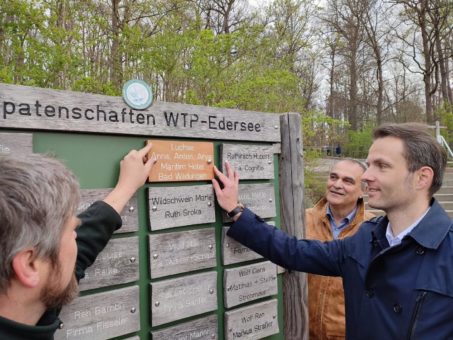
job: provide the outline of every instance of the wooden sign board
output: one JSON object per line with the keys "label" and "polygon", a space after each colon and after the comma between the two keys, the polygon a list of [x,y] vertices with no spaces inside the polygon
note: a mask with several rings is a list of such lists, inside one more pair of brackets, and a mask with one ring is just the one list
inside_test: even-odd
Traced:
{"label": "wooden sign board", "polygon": [[158,331],[151,332],[152,336],[152,340],[167,340],[171,339],[180,340],[209,340],[218,339],[218,324],[217,315],[211,315],[206,317],[205,317],[181,324],[163,329]]}
{"label": "wooden sign board", "polygon": [[221,144],[222,171],[225,172],[224,163],[227,160],[239,174],[241,180],[254,179],[274,179],[274,164],[273,157],[274,147],[270,145]]}
{"label": "wooden sign board", "polygon": [[151,278],[155,278],[207,268],[216,267],[216,249],[215,232],[214,228],[205,229],[149,235],[150,267]]}
{"label": "wooden sign board", "polygon": [[214,148],[213,143],[203,142],[175,141],[157,140],[148,140],[153,146],[148,155],[149,158],[154,157],[158,161],[153,167],[149,176],[149,182],[169,182],[192,181],[200,181],[211,180],[213,177]]}
{"label": "wooden sign board", "polygon": [[226,265],[238,263],[258,259],[263,257],[252,250],[226,235],[227,231],[228,231],[229,227],[223,227],[222,242],[222,254],[223,264]]}
{"label": "wooden sign board", "polygon": [[229,269],[225,269],[224,274],[224,282],[225,296],[224,294],[225,306],[228,308],[265,297],[277,294],[277,270],[276,265],[268,261],[250,265]]}
{"label": "wooden sign board", "polygon": [[[257,215],[263,218],[268,218],[276,216],[275,200],[275,194],[274,190],[273,183],[254,184],[247,184],[239,183],[239,201],[246,207],[250,209]],[[225,212],[223,212],[223,222],[230,222],[233,220],[227,216]]]}
{"label": "wooden sign board", "polygon": [[55,336],[55,340],[66,339],[106,339],[138,331],[140,330],[139,286],[134,286],[85,296],[76,299],[70,304],[64,307],[59,317],[63,321],[64,327],[56,331]]}
{"label": "wooden sign board", "polygon": [[[138,212],[137,197],[135,193],[128,202],[121,213],[121,218],[123,222],[122,227],[114,232],[116,233],[134,232],[138,230]],[[90,205],[99,200],[103,200],[110,192],[113,189],[109,188],[104,188],[102,189],[81,189],[81,200],[77,209],[77,214],[79,214],[88,208]]]}
{"label": "wooden sign board", "polygon": [[84,278],[80,280],[80,290],[85,290],[114,285],[135,281],[139,279],[139,250],[138,237],[128,237],[124,238],[119,238],[111,239],[102,252],[98,256],[92,266],[87,269]]}
{"label": "wooden sign board", "polygon": [[261,339],[271,335],[279,333],[277,299],[272,299],[272,300],[225,312],[225,340],[246,339]]}
{"label": "wooden sign board", "polygon": [[151,284],[151,299],[152,325],[156,326],[185,318],[216,310],[217,308],[217,273],[213,271],[205,273],[192,275],[174,279],[170,279],[157,282]]}
{"label": "wooden sign board", "polygon": [[101,95],[5,84],[0,84],[0,128],[11,128],[41,130],[89,132],[100,134],[113,134],[191,138],[230,140],[280,142],[280,126],[279,115],[267,113],[163,102],[156,102],[150,107],[145,110],[136,111],[127,106],[121,97]]}
{"label": "wooden sign board", "polygon": [[12,133],[0,132],[0,155],[13,154],[29,154],[33,152],[32,141],[32,134],[22,133]]}
{"label": "wooden sign board", "polygon": [[149,211],[150,227],[152,231],[182,226],[198,224],[203,224],[215,222],[214,194],[213,189],[211,184],[207,185],[170,187],[148,187]]}

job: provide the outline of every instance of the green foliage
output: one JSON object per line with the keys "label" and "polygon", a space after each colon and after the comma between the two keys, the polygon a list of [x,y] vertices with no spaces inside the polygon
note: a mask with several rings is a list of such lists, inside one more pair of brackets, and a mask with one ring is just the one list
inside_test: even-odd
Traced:
{"label": "green foliage", "polygon": [[364,127],[361,131],[349,131],[348,136],[348,142],[344,145],[343,152],[346,156],[356,158],[367,158],[368,150],[372,143],[372,136],[373,126],[368,125]]}
{"label": "green foliage", "polygon": [[445,103],[435,112],[435,116],[439,117],[441,126],[445,126],[446,128],[441,129],[441,133],[446,140],[448,144],[449,144],[451,148],[453,145],[453,134],[448,131],[453,131],[453,105]]}

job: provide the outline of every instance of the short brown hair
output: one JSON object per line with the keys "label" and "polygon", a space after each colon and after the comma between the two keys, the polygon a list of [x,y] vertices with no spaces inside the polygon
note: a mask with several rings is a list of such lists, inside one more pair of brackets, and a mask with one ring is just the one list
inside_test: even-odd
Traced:
{"label": "short brown hair", "polygon": [[447,153],[443,148],[428,131],[427,126],[419,123],[404,123],[400,124],[384,124],[375,129],[372,138],[377,139],[387,137],[394,137],[402,140],[404,148],[403,156],[406,160],[409,172],[414,172],[424,166],[430,167],[433,171],[433,180],[429,192],[431,196],[440,189],[442,185],[443,177],[447,162]]}

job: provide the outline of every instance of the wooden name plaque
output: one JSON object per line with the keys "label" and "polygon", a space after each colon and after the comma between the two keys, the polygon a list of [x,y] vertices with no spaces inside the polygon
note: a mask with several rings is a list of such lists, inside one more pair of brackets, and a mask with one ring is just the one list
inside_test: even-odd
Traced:
{"label": "wooden name plaque", "polygon": [[212,315],[198,319],[188,322],[180,324],[176,326],[165,328],[159,331],[151,332],[152,336],[152,340],[167,340],[171,339],[180,340],[212,340],[218,339],[218,326],[217,315]]}
{"label": "wooden name plaque", "polygon": [[213,143],[205,142],[170,141],[160,140],[148,140],[148,143],[152,143],[153,147],[148,156],[149,157],[155,157],[158,161],[153,167],[148,178],[150,182],[168,182],[191,181],[198,181],[211,180],[213,177],[214,148]]}
{"label": "wooden name plaque", "polygon": [[224,285],[225,293],[224,297],[225,303],[225,307],[229,308],[234,306],[265,297],[277,294],[277,270],[276,265],[268,261],[250,265],[229,269],[225,269],[224,274]]}
{"label": "wooden name plaque", "polygon": [[10,133],[0,132],[0,155],[13,154],[28,154],[32,153],[32,134],[22,133]]}
{"label": "wooden name plaque", "polygon": [[[123,223],[121,228],[114,232],[117,233],[133,232],[138,230],[138,214],[137,197],[135,193],[128,202],[124,208],[121,214],[121,218]],[[79,214],[88,208],[92,204],[96,201],[102,200],[109,194],[112,189],[110,188],[104,188],[102,189],[81,189],[81,200],[77,209],[77,214]]]}
{"label": "wooden name plaque", "polygon": [[[275,194],[274,190],[273,183],[256,184],[247,184],[239,183],[239,199],[242,204],[251,210],[257,215],[263,218],[268,218],[276,216],[275,200]],[[223,222],[231,222],[232,220],[223,211]]]}
{"label": "wooden name plaque", "polygon": [[225,340],[246,339],[261,339],[271,335],[279,333],[277,300],[273,299],[272,300],[225,312]]}
{"label": "wooden name plaque", "polygon": [[262,256],[253,251],[249,248],[243,245],[232,238],[228,237],[226,234],[229,228],[230,227],[223,227],[222,242],[222,252],[223,264],[226,265],[257,259],[262,258]]}
{"label": "wooden name plaque", "polygon": [[239,174],[241,180],[254,179],[274,179],[274,164],[273,157],[274,147],[271,145],[252,145],[224,144],[221,146],[222,166],[222,171],[225,172],[224,163],[227,160]]}
{"label": "wooden name plaque", "polygon": [[215,222],[214,191],[211,184],[207,185],[170,187],[152,187],[148,188],[150,227],[152,231],[188,225],[210,223]]}
{"label": "wooden name plaque", "polygon": [[201,269],[208,268],[216,266],[216,249],[215,232],[214,228],[169,233],[159,234],[153,234],[149,236],[150,262],[151,279]]}
{"label": "wooden name plaque", "polygon": [[217,308],[217,272],[208,272],[206,273],[198,274],[151,283],[151,299],[152,325],[155,326],[167,323],[192,316],[216,310]]}
{"label": "wooden name plaque", "polygon": [[121,238],[111,239],[102,252],[98,256],[93,265],[86,270],[84,278],[80,282],[80,290],[85,290],[114,285],[135,281],[139,279],[139,250],[138,237]]}
{"label": "wooden name plaque", "polygon": [[64,326],[55,333],[55,340],[66,339],[78,339],[82,340],[91,339],[106,339],[138,331],[140,327],[139,298],[139,290],[138,286],[131,287],[80,297],[67,306],[63,308],[59,318],[63,321]]}

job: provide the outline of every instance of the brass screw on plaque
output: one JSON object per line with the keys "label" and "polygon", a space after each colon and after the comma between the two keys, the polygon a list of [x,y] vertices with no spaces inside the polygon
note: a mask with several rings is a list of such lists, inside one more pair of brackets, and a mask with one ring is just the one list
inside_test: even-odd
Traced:
{"label": "brass screw on plaque", "polygon": [[158,210],[157,209],[157,206],[153,206],[152,209],[154,211]]}
{"label": "brass screw on plaque", "polygon": [[273,315],[273,319],[277,318],[276,317],[276,315]]}
{"label": "brass screw on plaque", "polygon": [[271,197],[269,200],[269,202],[272,202],[273,201]]}
{"label": "brass screw on plaque", "polygon": [[268,164],[272,164],[272,161],[270,160],[269,159]]}
{"label": "brass screw on plaque", "polygon": [[211,335],[211,339],[215,339],[216,337],[216,336],[213,332]]}
{"label": "brass screw on plaque", "polygon": [[132,206],[130,206],[129,209],[130,212],[132,212],[136,209]]}
{"label": "brass screw on plaque", "polygon": [[226,247],[229,248],[230,244],[229,246],[229,243],[226,243]]}
{"label": "brass screw on plaque", "polygon": [[212,207],[212,202],[208,201],[207,205],[210,207],[211,205]]}
{"label": "brass screw on plaque", "polygon": [[131,263],[133,263],[137,260],[136,259],[135,257],[131,257],[130,260]]}
{"label": "brass screw on plaque", "polygon": [[213,249],[213,245],[211,243],[208,247],[210,247],[208,248],[212,250]]}
{"label": "brass screw on plaque", "polygon": [[58,325],[59,329],[63,329],[64,327],[64,323],[62,322],[60,322],[59,327]]}
{"label": "brass screw on plaque", "polygon": [[209,158],[207,161],[208,164],[211,164],[212,162],[211,158],[210,160]]}
{"label": "brass screw on plaque", "polygon": [[233,329],[231,328],[229,328],[229,332],[232,332]]}
{"label": "brass screw on plaque", "polygon": [[275,125],[274,128],[277,129],[278,129],[278,125]]}
{"label": "brass screw on plaque", "polygon": [[159,307],[160,306],[160,302],[158,301],[156,301],[155,304],[156,307]]}
{"label": "brass screw on plaque", "polygon": [[214,293],[214,289],[210,288],[209,291],[210,294],[213,294]]}
{"label": "brass screw on plaque", "polygon": [[132,307],[130,311],[131,313],[135,313],[136,312],[136,308],[134,307]]}
{"label": "brass screw on plaque", "polygon": [[153,258],[156,259],[158,258],[158,254],[153,254]]}

